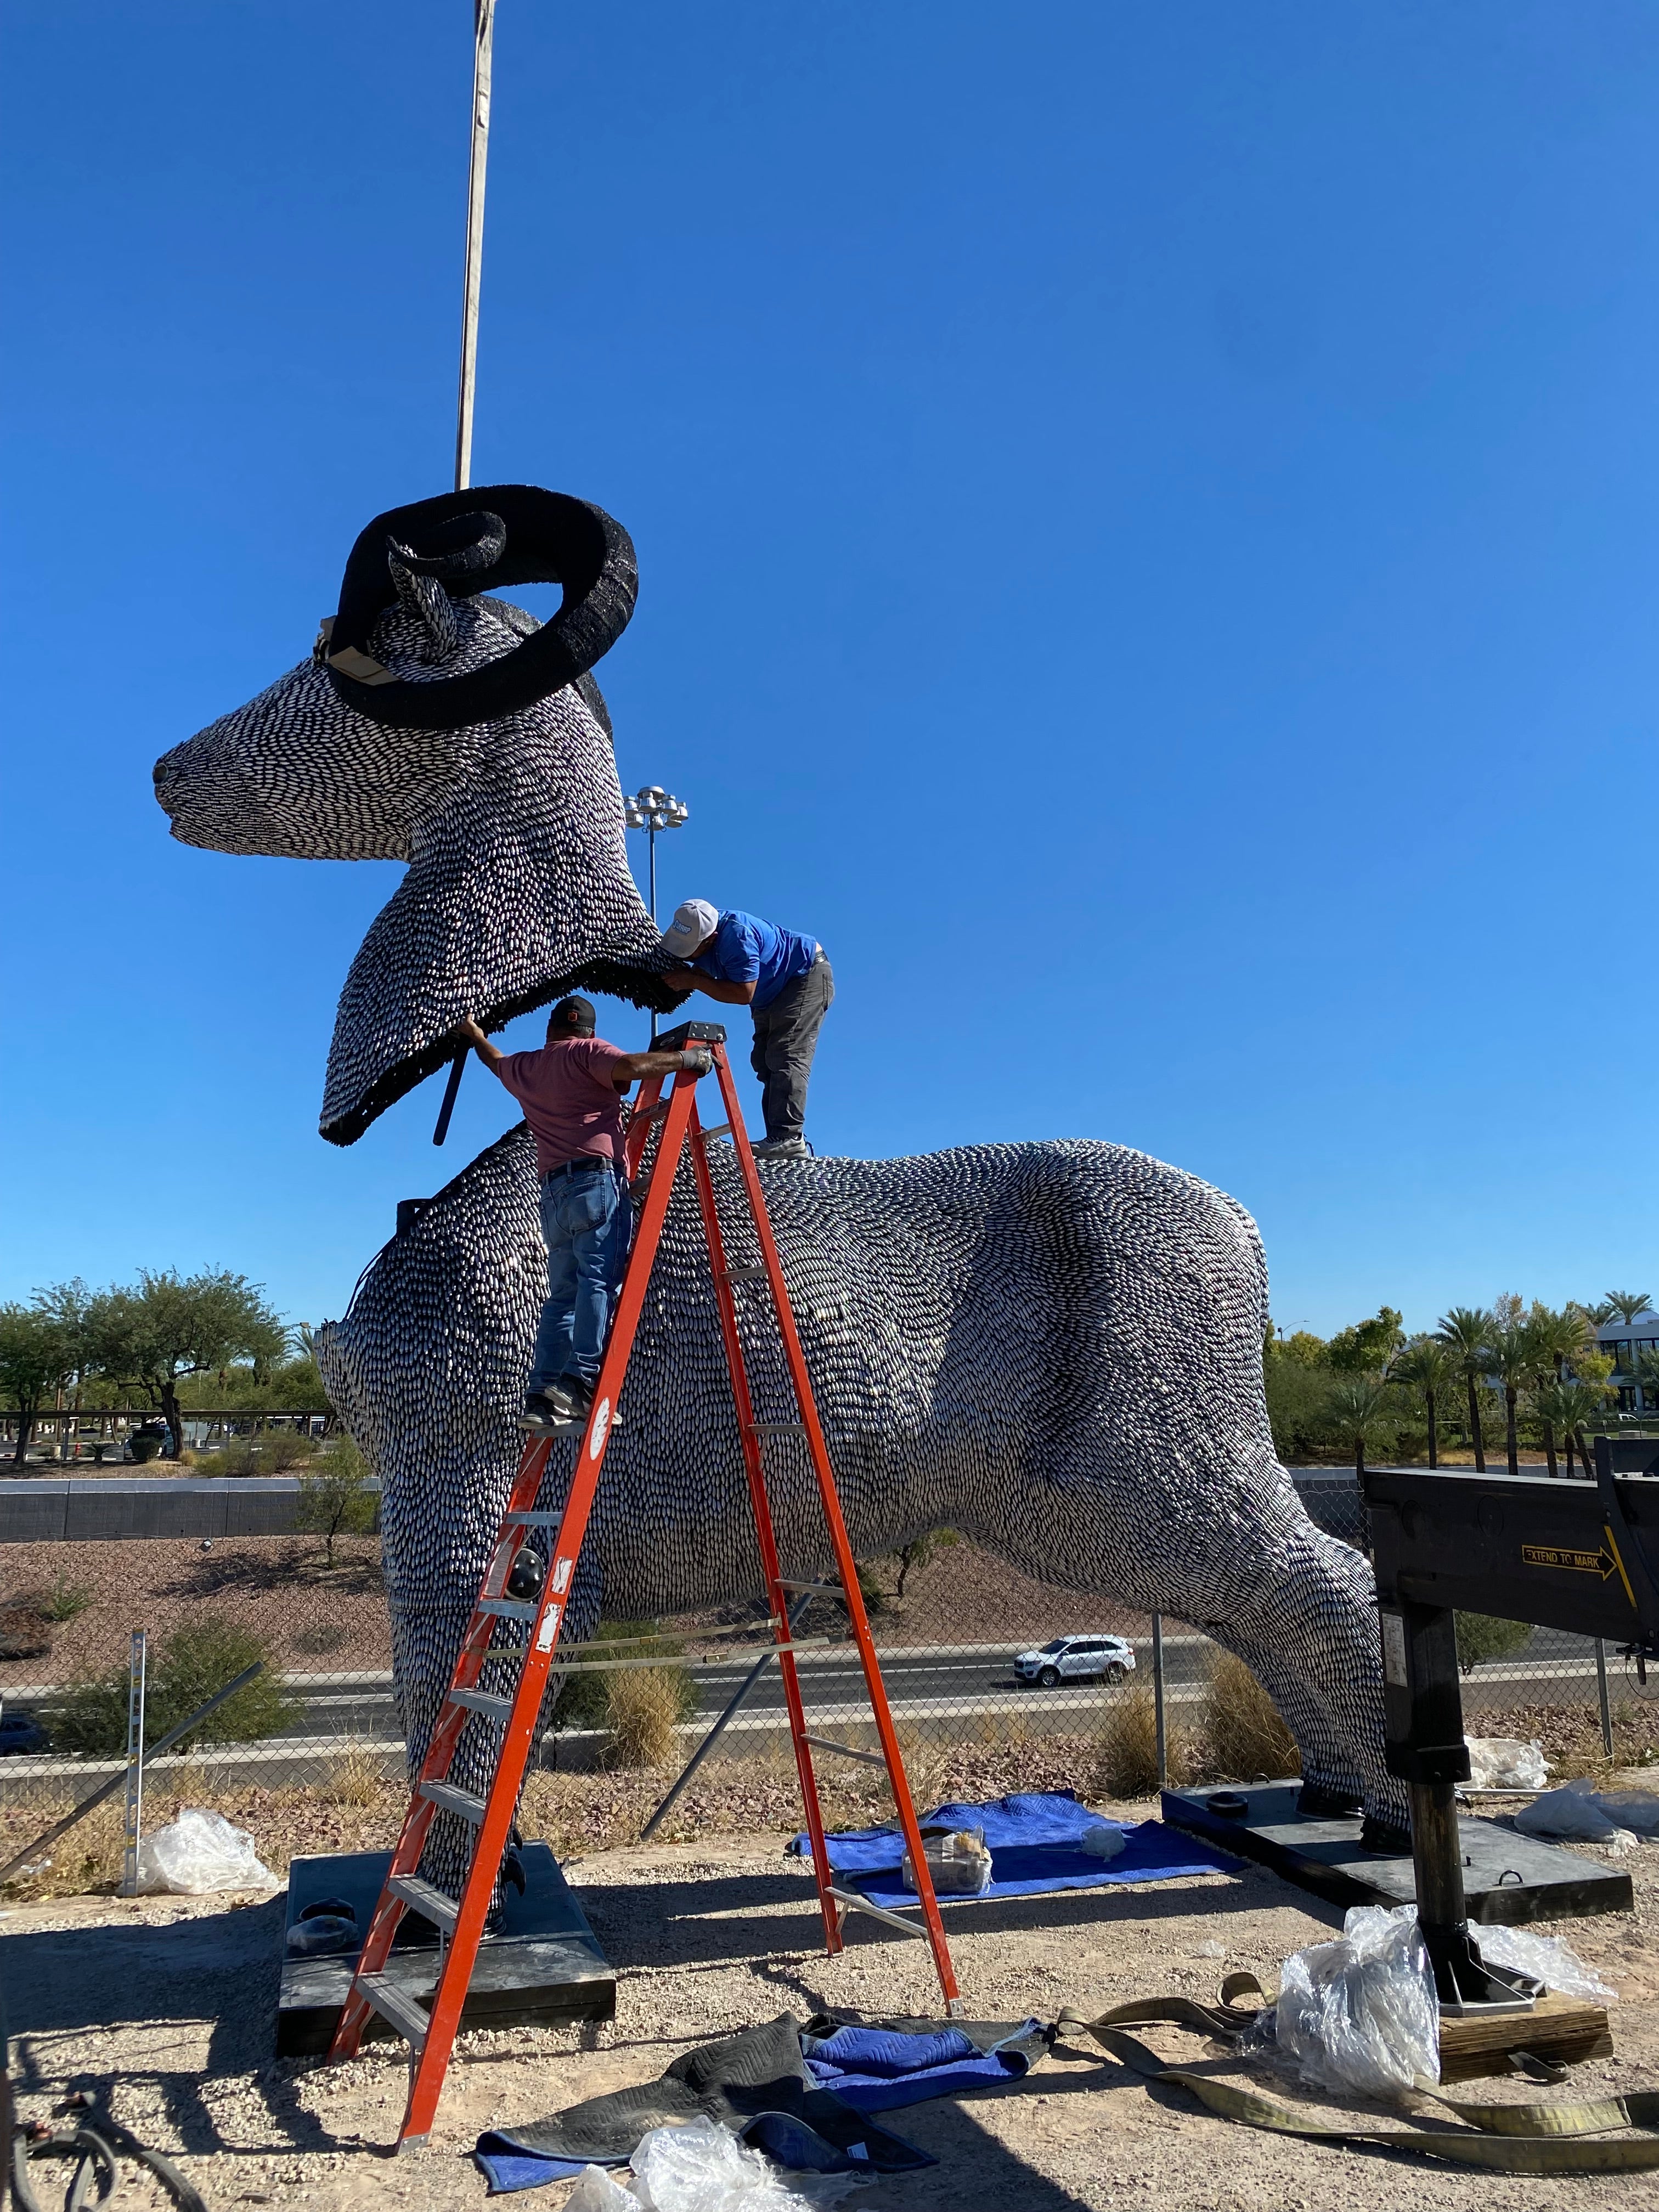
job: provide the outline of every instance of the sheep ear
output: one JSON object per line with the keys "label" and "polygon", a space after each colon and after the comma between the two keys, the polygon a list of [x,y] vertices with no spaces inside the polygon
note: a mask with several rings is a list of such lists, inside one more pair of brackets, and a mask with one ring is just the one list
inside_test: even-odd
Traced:
{"label": "sheep ear", "polygon": [[460,582],[470,574],[482,574],[499,563],[506,544],[506,526],[500,517],[485,510],[453,517],[423,536],[423,552],[388,534],[386,541],[387,566],[401,605],[425,627],[429,642],[428,663],[441,662],[455,652],[460,638],[453,603],[444,580]]}

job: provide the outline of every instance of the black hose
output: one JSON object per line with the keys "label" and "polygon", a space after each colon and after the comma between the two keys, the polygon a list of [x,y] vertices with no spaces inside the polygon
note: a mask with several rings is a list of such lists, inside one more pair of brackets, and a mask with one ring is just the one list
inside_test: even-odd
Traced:
{"label": "black hose", "polygon": [[[83,2122],[61,2131],[16,2130],[14,2135],[11,2177],[15,2201],[21,2212],[45,2212],[33,2185],[28,2163],[38,2157],[74,2158],[77,2162],[65,2196],[64,2212],[98,2212],[111,2201],[119,2183],[118,2154],[145,2169],[160,2182],[180,2212],[209,2212],[204,2199],[177,2166],[161,2153],[151,2150],[107,2113],[99,2113],[95,2128]],[[97,2195],[89,2197],[88,2191],[96,2179]]]}

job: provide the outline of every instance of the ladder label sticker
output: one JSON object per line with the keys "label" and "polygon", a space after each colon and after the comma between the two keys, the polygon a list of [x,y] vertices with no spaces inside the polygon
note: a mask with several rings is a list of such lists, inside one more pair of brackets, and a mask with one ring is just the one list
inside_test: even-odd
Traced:
{"label": "ladder label sticker", "polygon": [[556,1603],[549,1606],[539,1625],[536,1638],[536,1650],[544,1653],[550,1650],[556,1638],[562,1608]]}
{"label": "ladder label sticker", "polygon": [[1604,1545],[1595,1551],[1539,1544],[1522,1544],[1522,1563],[1532,1566],[1597,1574],[1604,1581],[1608,1579],[1618,1571],[1618,1562]]}
{"label": "ladder label sticker", "polygon": [[1406,1687],[1408,1682],[1405,1624],[1401,1613],[1385,1610],[1380,1612],[1384,1677],[1387,1683],[1397,1686]]}
{"label": "ladder label sticker", "polygon": [[562,1558],[556,1564],[551,1585],[554,1594],[562,1595],[568,1587],[574,1562],[569,1558]]}
{"label": "ladder label sticker", "polygon": [[588,1455],[591,1460],[597,1460],[603,1451],[611,1415],[611,1401],[608,1398],[600,1401],[594,1412],[588,1445]]}

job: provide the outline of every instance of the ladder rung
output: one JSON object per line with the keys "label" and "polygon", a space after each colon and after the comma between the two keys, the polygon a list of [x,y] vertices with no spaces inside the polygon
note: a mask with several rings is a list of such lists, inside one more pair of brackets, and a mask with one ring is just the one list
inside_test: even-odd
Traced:
{"label": "ladder rung", "polygon": [[815,1747],[860,1762],[884,1767],[886,1763],[884,1754],[860,1749],[811,1734],[804,1734],[802,1740]]}
{"label": "ladder rung", "polygon": [[392,1875],[386,1887],[406,1905],[448,1934],[453,1933],[459,1909],[455,1900],[419,1875]]}
{"label": "ladder rung", "polygon": [[846,1594],[841,1585],[817,1583],[782,1580],[777,1585],[784,1593],[831,1596],[843,1599]]}
{"label": "ladder rung", "polygon": [[860,1893],[842,1889],[832,1884],[829,1887],[829,1893],[848,1909],[863,1911],[892,1926],[906,1935],[926,1939],[927,1931],[895,1912],[872,1904]]}
{"label": "ladder rung", "polygon": [[502,1526],[536,1527],[557,1527],[564,1516],[559,1511],[525,1510],[512,1510],[504,1515]]}
{"label": "ladder rung", "polygon": [[357,1989],[378,2013],[402,2034],[417,2053],[423,2048],[430,2023],[430,2014],[385,1973],[369,1973],[358,1976]]}
{"label": "ladder rung", "polygon": [[420,1784],[420,1792],[435,1806],[475,1825],[482,1825],[487,1809],[484,1801],[470,1792],[443,1782],[428,1781]]}
{"label": "ladder rung", "polygon": [[747,1425],[752,1432],[762,1435],[805,1435],[805,1424],[799,1422],[752,1422]]}
{"label": "ladder rung", "polygon": [[698,1133],[704,1143],[732,1133],[732,1123],[728,1121],[712,1127],[701,1129]]}
{"label": "ladder rung", "polygon": [[730,1282],[760,1280],[766,1279],[766,1270],[761,1267],[730,1268],[726,1271],[726,1279]]}
{"label": "ladder rung", "polygon": [[512,1713],[514,1699],[474,1689],[459,1689],[448,1692],[448,1701],[488,1718],[506,1722]]}
{"label": "ladder rung", "polygon": [[635,1113],[630,1118],[630,1125],[634,1122],[649,1122],[659,1119],[666,1115],[670,1108],[670,1101],[663,1100],[647,1110]]}
{"label": "ladder rung", "polygon": [[538,1604],[501,1597],[488,1597],[479,1599],[477,1610],[480,1613],[507,1620],[533,1621],[537,1617],[539,1609]]}

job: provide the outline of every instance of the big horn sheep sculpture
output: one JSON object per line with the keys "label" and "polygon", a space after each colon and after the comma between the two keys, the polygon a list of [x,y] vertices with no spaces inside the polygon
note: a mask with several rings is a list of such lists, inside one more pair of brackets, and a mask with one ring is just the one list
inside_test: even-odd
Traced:
{"label": "big horn sheep sculpture", "polygon": [[[1311,1522],[1274,1453],[1263,1394],[1266,1267],[1255,1225],[1236,1201],[1195,1178],[1122,1146],[1081,1140],[976,1146],[892,1162],[823,1158],[763,1164],[766,1191],[856,1555],[874,1556],[948,1525],[1031,1577],[1186,1620],[1238,1655],[1264,1684],[1301,1747],[1305,1810],[1364,1809],[1376,1839],[1404,1826],[1405,1790],[1384,1771],[1376,1592],[1365,1559]],[[408,860],[408,876],[369,930],[343,987],[327,1073],[321,1133],[343,1145],[451,1055],[455,1024],[475,1012],[487,1030],[576,987],[668,1007],[659,942],[630,879],[608,714],[589,672],[629,620],[637,584],[628,534],[595,507],[530,487],[500,486],[436,498],[376,517],[352,550],[337,612],[308,660],[157,763],[156,793],[179,841],[231,853]],[[545,1281],[532,1147],[522,1123],[483,1152],[372,1261],[343,1318],[319,1332],[316,1352],[332,1401],[380,1477],[397,1697],[412,1767],[424,1754],[520,1453],[516,1418]],[[708,1268],[689,1177],[676,1189],[568,1620],[571,1636],[590,1634],[599,1613],[663,1617],[757,1596],[758,1564]],[[808,1467],[775,1455],[775,1505],[783,1555],[799,1575],[829,1565]],[[757,1311],[744,1333],[763,1418],[788,1412],[775,1340]],[[564,606],[545,627],[490,592],[532,579],[563,582]],[[490,1732],[476,1725],[465,1735],[454,1778],[476,1789],[489,1776]],[[428,1856],[453,1870],[463,1844],[441,1816]],[[731,1159],[714,1169],[724,1214],[741,1216]]]}

